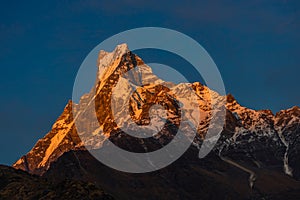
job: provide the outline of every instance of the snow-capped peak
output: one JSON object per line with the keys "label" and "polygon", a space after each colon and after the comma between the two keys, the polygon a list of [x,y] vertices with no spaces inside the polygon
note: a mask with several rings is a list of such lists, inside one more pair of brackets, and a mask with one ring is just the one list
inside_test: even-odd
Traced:
{"label": "snow-capped peak", "polygon": [[[100,51],[97,64],[98,72],[95,85],[91,92],[82,96],[79,105],[69,102],[61,116],[54,125],[51,130],[43,139],[39,140],[30,152],[19,160],[14,165],[15,168],[22,169],[37,174],[43,174],[53,162],[65,152],[79,148],[100,148],[104,141],[119,130],[114,121],[111,108],[111,97],[114,95],[118,105],[122,107],[115,109],[120,112],[123,107],[128,105],[123,102],[126,98],[131,100],[130,109],[131,113],[130,117],[134,118],[135,122],[147,124],[147,109],[151,103],[163,103],[168,109],[168,120],[174,124],[179,123],[177,101],[165,87],[159,86],[162,81],[152,73],[151,68],[145,64],[139,57],[130,52],[126,44],[119,44],[112,52]],[[226,139],[220,148],[216,146],[222,154],[228,153],[232,149],[237,149],[241,148],[249,155],[263,147],[268,146],[271,155],[276,149],[284,148],[286,153],[282,159],[278,153],[278,159],[284,160],[284,165],[289,166],[290,159],[289,152],[296,148],[296,145],[288,145],[294,140],[294,136],[300,122],[300,109],[297,107],[284,111],[280,112],[275,116],[269,111],[258,111],[241,106],[232,95],[227,95],[227,121],[224,129],[230,129],[232,135],[221,137]],[[184,95],[186,99],[199,106],[200,112],[200,122],[197,135],[193,144],[198,147],[201,143],[207,131],[211,117],[211,107],[214,100],[221,102],[225,97],[218,94],[200,83],[197,82],[189,85],[195,92],[197,98],[190,100],[185,85],[168,83],[167,88],[179,92]],[[84,131],[79,130],[74,121],[77,119],[77,114],[73,116],[72,107],[78,113],[87,116],[81,121],[84,126]],[[193,114],[193,108],[183,114],[189,118],[199,117]],[[122,75],[126,72],[135,68],[134,73],[129,74],[124,78]],[[90,115],[96,115],[96,121],[89,121]],[[161,138],[155,138],[162,144],[166,143],[163,137]],[[256,162],[267,162],[262,158],[257,158]],[[122,118],[123,122],[128,122],[128,118]],[[188,126],[186,126],[184,131],[189,132]],[[86,141],[82,142],[82,137],[86,137]],[[267,145],[262,142],[268,141]],[[140,84],[134,86],[135,82]]]}

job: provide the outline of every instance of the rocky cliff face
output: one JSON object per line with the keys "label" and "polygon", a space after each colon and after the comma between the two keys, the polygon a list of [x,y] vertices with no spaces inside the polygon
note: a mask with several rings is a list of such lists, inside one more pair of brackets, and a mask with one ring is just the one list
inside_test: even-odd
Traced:
{"label": "rocky cliff face", "polygon": [[[82,96],[79,103],[69,102],[61,115],[54,124],[50,132],[43,138],[39,140],[30,152],[18,160],[12,167],[21,169],[33,174],[41,175],[46,173],[53,163],[59,159],[66,152],[100,148],[108,139],[119,146],[130,151],[141,152],[153,151],[162,147],[172,140],[181,121],[181,115],[193,116],[192,110],[184,114],[180,112],[178,101],[170,89],[175,90],[180,90],[183,95],[187,89],[181,84],[166,83],[168,88],[159,84],[163,82],[152,73],[151,68],[144,64],[141,58],[129,51],[126,45],[119,45],[112,53],[100,51],[98,63],[98,72],[95,79],[95,84],[89,93]],[[198,82],[189,84],[197,95],[197,99],[192,101],[200,108],[200,121],[195,139],[193,143],[193,149],[200,147],[206,134],[211,117],[211,111],[212,101],[221,102],[226,99],[226,120],[221,137],[211,153],[220,159],[224,163],[240,170],[249,175],[249,187],[253,187],[256,177],[250,168],[265,169],[273,168],[280,172],[296,179],[300,178],[299,162],[300,134],[300,110],[297,106],[280,112],[275,115],[270,110],[254,110],[241,106],[231,94],[224,97],[219,95]],[[150,124],[149,110],[152,104],[159,104],[169,112],[165,118],[166,122],[161,131],[146,139],[133,137],[125,134],[118,126],[114,119],[118,118],[124,122],[129,121],[142,125]],[[129,115],[125,117],[120,112],[112,113],[111,102],[112,96],[115,102],[112,106],[116,106],[115,110],[123,110],[126,105],[123,99],[129,99]],[[137,68],[137,73],[124,75],[127,71]],[[184,131],[189,132],[191,127],[187,124]],[[78,116],[82,116],[79,121],[75,122]],[[152,84],[142,84],[145,80]],[[97,119],[96,122],[88,119]],[[81,128],[77,128],[78,122]]]}
{"label": "rocky cliff face", "polygon": [[50,163],[54,161],[59,157],[65,152],[76,149],[81,147],[77,145],[79,145],[81,141],[74,127],[73,122],[72,107],[72,103],[73,102],[69,101],[62,114],[57,120],[52,127],[51,131],[43,138],[39,140],[30,152],[26,155],[20,158],[13,166],[17,169],[21,169],[25,171],[29,172],[33,174],[41,174],[48,168]]}

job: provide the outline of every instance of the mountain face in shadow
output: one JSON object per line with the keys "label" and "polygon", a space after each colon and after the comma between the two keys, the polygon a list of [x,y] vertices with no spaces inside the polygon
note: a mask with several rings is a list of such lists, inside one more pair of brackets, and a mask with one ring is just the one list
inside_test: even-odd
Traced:
{"label": "mountain face in shadow", "polygon": [[[177,91],[186,96],[189,92],[183,84],[166,83],[166,87],[161,86],[162,81],[152,73],[151,68],[144,63],[141,58],[134,54],[124,44],[116,47],[113,52],[100,52],[98,62],[98,71],[96,75],[95,84],[89,93],[83,95],[78,103],[69,101],[63,112],[54,124],[50,132],[37,142],[30,152],[18,160],[13,167],[38,176],[32,176],[24,173],[24,177],[35,180],[47,180],[42,184],[66,185],[58,195],[64,195],[63,191],[69,189],[72,180],[79,184],[92,183],[91,187],[101,188],[117,199],[280,199],[284,198],[293,199],[300,199],[300,136],[300,108],[296,107],[281,111],[274,115],[270,110],[253,110],[240,105],[232,95],[222,96],[198,82],[187,84],[193,90],[198,98],[193,101],[200,110],[200,121],[197,127],[197,133],[191,146],[183,156],[171,165],[158,171],[142,174],[133,174],[116,171],[104,165],[92,156],[89,151],[96,151],[108,145],[114,144],[127,151],[140,153],[151,152],[161,148],[170,143],[177,133],[179,124],[183,123],[185,132],[190,133],[193,129],[183,119],[193,115],[193,109],[182,114],[178,101],[171,91]],[[168,111],[166,122],[161,130],[151,138],[136,138],[123,132],[115,121],[116,118],[140,125],[150,125],[149,110],[153,104],[158,104]],[[223,101],[226,101],[225,123],[222,130],[221,135],[211,152],[203,159],[198,158],[199,150],[206,136],[210,124],[212,116],[212,103],[221,110]],[[112,106],[119,110],[129,107],[129,116],[124,116],[121,112],[113,114]],[[136,73],[131,74],[124,78],[124,74],[133,69],[137,69]],[[144,80],[152,83],[143,85]],[[112,105],[113,97],[116,103]],[[88,119],[96,119],[96,124],[95,122]],[[123,101],[129,99],[128,103]],[[64,184],[66,180],[71,181]]]}
{"label": "mountain face in shadow", "polygon": [[240,165],[255,173],[256,181],[255,179],[252,189],[249,185],[249,180],[250,174],[246,171],[239,168],[224,161],[212,153],[204,159],[200,160],[197,158],[198,150],[192,146],[181,158],[169,166],[158,171],[142,174],[133,174],[117,171],[106,166],[98,161],[86,151],[71,151],[65,154],[57,160],[43,176],[48,178],[55,182],[62,182],[66,177],[70,179],[90,181],[102,186],[104,190],[113,195],[117,199],[264,199],[298,199],[300,194],[300,183],[297,181],[281,172],[279,168],[273,167],[267,168],[258,168],[254,166],[250,166],[243,162],[239,162]]}

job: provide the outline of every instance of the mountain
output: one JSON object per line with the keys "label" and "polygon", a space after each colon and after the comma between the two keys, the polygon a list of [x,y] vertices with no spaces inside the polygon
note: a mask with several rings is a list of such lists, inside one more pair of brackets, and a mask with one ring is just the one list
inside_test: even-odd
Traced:
{"label": "mountain", "polygon": [[[89,93],[83,95],[78,103],[69,101],[61,115],[54,124],[50,132],[43,138],[39,140],[29,153],[20,158],[12,167],[49,179],[57,185],[66,179],[91,182],[120,199],[224,199],[280,199],[286,197],[293,199],[299,199],[300,195],[300,136],[300,108],[296,107],[273,114],[270,110],[254,110],[241,106],[232,95],[222,96],[198,82],[186,84],[165,83],[152,73],[151,68],[145,64],[140,58],[129,50],[126,44],[117,46],[113,52],[100,51],[97,63],[98,71],[95,77],[95,84]],[[181,158],[169,166],[154,172],[142,174],[130,174],[114,170],[97,161],[87,150],[91,151],[103,148],[110,141],[114,144],[126,150],[133,152],[149,152],[159,149],[172,141],[181,123],[185,133],[191,133],[193,129],[188,120],[197,122],[195,110],[190,108],[183,114],[180,110],[180,101],[184,101],[183,97],[189,97],[189,101],[200,110],[200,119],[197,134],[192,144]],[[203,159],[198,158],[199,149],[202,145],[212,118],[212,104],[216,105],[217,110],[222,110],[224,101],[226,101],[225,123],[222,129],[221,136],[210,153]],[[140,130],[135,125],[150,125],[151,131],[161,130],[149,138],[137,138],[123,132],[117,124],[125,124],[134,131]],[[166,123],[162,125],[159,120],[150,116],[149,112],[155,103],[163,106],[155,110],[160,116],[165,108],[168,112],[163,118]],[[192,88],[196,95],[190,96],[188,88]],[[175,90],[183,96],[173,95]],[[125,100],[130,102],[128,107]]]}

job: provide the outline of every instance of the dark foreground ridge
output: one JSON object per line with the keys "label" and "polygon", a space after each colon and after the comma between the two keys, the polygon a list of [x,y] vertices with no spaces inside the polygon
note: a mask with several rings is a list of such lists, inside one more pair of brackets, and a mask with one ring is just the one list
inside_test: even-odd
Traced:
{"label": "dark foreground ridge", "polygon": [[90,182],[86,182],[78,180],[66,179],[61,180],[63,181],[56,181],[54,182],[46,178],[28,174],[28,173],[21,170],[17,170],[7,166],[0,165],[0,199],[6,200],[19,199],[25,200],[40,199],[46,200],[49,199],[60,199],[64,200],[83,199],[113,200],[114,198],[106,193],[100,188],[94,184]]}

